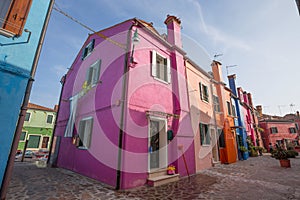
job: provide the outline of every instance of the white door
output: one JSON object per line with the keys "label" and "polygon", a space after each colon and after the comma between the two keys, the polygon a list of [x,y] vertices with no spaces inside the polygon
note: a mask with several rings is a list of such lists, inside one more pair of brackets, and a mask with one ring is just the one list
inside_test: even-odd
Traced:
{"label": "white door", "polygon": [[150,118],[149,123],[149,132],[148,147],[149,151],[148,156],[148,164],[150,171],[157,169],[165,168],[167,165],[167,135],[166,124],[166,120],[162,119],[154,118]]}

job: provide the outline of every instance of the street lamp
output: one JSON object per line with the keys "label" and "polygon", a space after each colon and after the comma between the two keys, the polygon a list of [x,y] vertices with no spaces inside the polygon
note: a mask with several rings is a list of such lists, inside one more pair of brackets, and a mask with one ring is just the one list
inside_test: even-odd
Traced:
{"label": "street lamp", "polygon": [[134,56],[133,58],[135,45],[137,45],[140,41],[138,34],[138,30],[136,29],[133,35],[132,40],[132,50],[130,58],[130,65],[133,66],[138,63],[134,61]]}

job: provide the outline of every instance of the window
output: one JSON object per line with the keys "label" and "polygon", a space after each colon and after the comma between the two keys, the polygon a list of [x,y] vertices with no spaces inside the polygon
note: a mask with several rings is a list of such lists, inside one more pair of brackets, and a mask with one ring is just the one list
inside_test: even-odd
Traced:
{"label": "window", "polygon": [[201,83],[199,83],[200,95],[201,100],[208,102],[209,102],[209,96],[208,87],[205,85]]}
{"label": "window", "polygon": [[232,112],[231,103],[227,101],[226,100],[227,108],[228,115],[232,115]]}
{"label": "window", "polygon": [[28,143],[27,148],[39,148],[40,140],[41,136],[39,135],[29,135]]}
{"label": "window", "polygon": [[271,127],[270,129],[271,133],[278,133],[278,131],[277,127]]}
{"label": "window", "polygon": [[101,60],[99,60],[97,61],[88,68],[86,78],[87,85],[91,85],[93,86],[97,84],[99,80],[100,70]]}
{"label": "window", "polygon": [[30,119],[31,113],[27,112],[25,116],[25,121],[29,121]]}
{"label": "window", "polygon": [[221,129],[216,129],[218,130],[219,140],[219,147],[221,148],[225,148],[225,138],[224,131]]}
{"label": "window", "polygon": [[164,81],[162,82],[170,83],[171,81],[171,75],[170,64],[170,60],[160,55],[155,51],[153,49],[152,54],[152,73],[151,71],[152,76],[159,80]]}
{"label": "window", "polygon": [[232,103],[231,105],[232,107],[232,116],[236,116],[236,112],[235,107]]}
{"label": "window", "polygon": [[25,141],[26,139],[26,131],[23,131],[21,132],[20,141]]}
{"label": "window", "polygon": [[210,143],[210,137],[209,126],[206,124],[199,123],[201,124],[199,124],[200,132],[200,139],[201,145],[209,145]]}
{"label": "window", "polygon": [[295,126],[297,130],[299,130],[299,126],[298,123],[295,123]]}
{"label": "window", "polygon": [[52,124],[53,120],[53,115],[47,115],[47,123]]}
{"label": "window", "polygon": [[1,0],[0,3],[0,34],[1,34],[7,37],[11,37],[17,35],[21,35],[25,24],[26,20],[31,4],[32,0]]}
{"label": "window", "polygon": [[84,59],[89,55],[90,55],[94,48],[95,40],[96,39],[92,39],[87,46],[83,49],[82,56],[82,61]]}
{"label": "window", "polygon": [[79,143],[78,147],[80,148],[87,149],[90,147],[91,137],[92,132],[93,128],[93,119],[92,117],[88,117],[81,120],[79,124]]}
{"label": "window", "polygon": [[297,133],[297,131],[295,127],[290,127],[289,129],[289,133]]}
{"label": "window", "polygon": [[221,110],[220,109],[220,105],[218,96],[213,95],[214,109],[216,112],[220,112]]}

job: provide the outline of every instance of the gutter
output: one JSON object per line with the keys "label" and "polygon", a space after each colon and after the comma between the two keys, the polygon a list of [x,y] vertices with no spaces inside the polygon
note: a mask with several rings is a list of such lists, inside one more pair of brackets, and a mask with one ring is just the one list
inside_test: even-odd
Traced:
{"label": "gutter", "polygon": [[32,87],[34,79],[33,79],[35,75],[39,58],[42,46],[45,36],[50,17],[52,8],[54,4],[54,0],[50,0],[50,1],[45,21],[42,29],[41,36],[39,40],[38,46],[36,50],[34,59],[30,76],[26,88],[22,105],[17,124],[11,149],[3,181],[1,188],[1,194],[0,199],[3,200],[6,198],[6,195],[8,188],[10,180],[11,180],[14,163],[15,157],[15,153],[17,149],[23,126],[27,109],[28,104]]}
{"label": "gutter", "polygon": [[[66,79],[67,75],[68,74],[65,74],[62,79],[61,82],[62,86],[61,91],[59,98],[58,110],[57,110],[56,114],[55,123],[52,134],[49,150],[49,153],[48,157],[47,164],[50,164],[52,168],[53,167],[56,167],[56,162],[57,158],[53,158],[53,159],[51,158],[52,154],[53,143],[56,130],[57,126],[58,118],[61,106],[60,104],[61,102],[63,92]],[[55,149],[53,149],[53,153],[55,153]],[[58,145],[57,143],[56,145]]]}
{"label": "gutter", "polygon": [[118,160],[117,164],[116,183],[116,188],[114,189],[119,190],[121,187],[121,173],[122,163],[123,141],[124,133],[125,113],[125,105],[127,102],[127,94],[128,78],[128,74],[129,68],[128,61],[130,56],[130,52],[129,50],[131,46],[131,42],[132,30],[133,26],[137,25],[137,21],[134,17],[134,22],[130,27],[128,30],[127,35],[127,40],[125,52],[124,69],[124,71],[122,83],[122,90],[121,109],[121,113],[119,129],[119,133],[118,150]]}

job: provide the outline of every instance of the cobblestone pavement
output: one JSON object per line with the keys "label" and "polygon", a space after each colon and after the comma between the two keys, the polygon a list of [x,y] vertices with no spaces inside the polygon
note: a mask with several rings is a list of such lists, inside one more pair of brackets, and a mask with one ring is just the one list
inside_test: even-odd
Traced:
{"label": "cobblestone pavement", "polygon": [[300,158],[291,159],[292,168],[285,169],[279,166],[279,161],[266,155],[228,165],[220,165],[192,176],[189,178],[183,178],[177,182],[168,184],[154,188],[145,186],[134,189],[123,191],[116,191],[111,187],[67,170],[56,168],[37,168],[33,163],[16,163],[12,179],[7,196],[7,200],[14,199],[23,200],[27,199],[34,200],[57,200],[82,199],[86,200],[91,199],[103,199],[107,200],[114,199],[273,199],[300,199]]}

